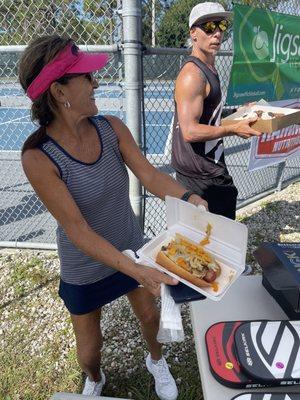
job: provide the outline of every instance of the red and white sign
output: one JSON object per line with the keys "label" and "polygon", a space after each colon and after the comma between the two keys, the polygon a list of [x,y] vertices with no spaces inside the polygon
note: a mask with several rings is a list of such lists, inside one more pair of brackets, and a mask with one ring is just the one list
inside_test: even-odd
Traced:
{"label": "red and white sign", "polygon": [[[251,140],[251,145],[248,169],[250,171],[262,168],[279,163],[286,160],[288,158],[300,157],[300,125],[292,125],[281,130],[273,132],[269,134],[264,134],[259,137],[253,137]],[[280,101],[269,103],[273,106],[284,107],[300,109],[300,99],[298,100],[290,100]]]}

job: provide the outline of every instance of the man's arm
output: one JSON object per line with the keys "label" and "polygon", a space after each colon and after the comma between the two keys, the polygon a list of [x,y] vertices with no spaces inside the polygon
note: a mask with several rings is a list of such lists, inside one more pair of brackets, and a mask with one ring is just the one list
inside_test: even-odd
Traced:
{"label": "man's arm", "polygon": [[203,124],[199,124],[199,120],[203,112],[203,105],[204,99],[209,95],[209,85],[206,79],[197,66],[192,63],[187,63],[180,72],[176,82],[175,93],[175,98],[177,105],[178,118],[183,137],[186,142],[199,142],[221,138],[226,136],[237,135],[246,138],[253,136],[259,136],[261,133],[251,128],[250,124],[256,120],[257,118],[242,121],[236,124],[227,126],[211,126]]}

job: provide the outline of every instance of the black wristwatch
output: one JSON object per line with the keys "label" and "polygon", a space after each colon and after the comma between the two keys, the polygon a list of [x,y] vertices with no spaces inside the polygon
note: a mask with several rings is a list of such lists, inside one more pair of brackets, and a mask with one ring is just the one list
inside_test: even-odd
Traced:
{"label": "black wristwatch", "polygon": [[190,191],[187,191],[182,195],[181,200],[185,201],[189,201],[187,200],[189,199],[191,195],[195,194],[195,193],[189,190]]}

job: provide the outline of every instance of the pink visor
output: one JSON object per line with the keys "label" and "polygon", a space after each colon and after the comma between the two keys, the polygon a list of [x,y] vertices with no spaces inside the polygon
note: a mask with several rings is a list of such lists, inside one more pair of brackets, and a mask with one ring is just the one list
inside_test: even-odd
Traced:
{"label": "pink visor", "polygon": [[86,52],[80,51],[76,45],[70,44],[57,55],[52,61],[45,65],[38,75],[29,86],[26,93],[29,98],[33,101],[35,100],[48,89],[52,83],[66,74],[79,73],[87,73],[96,71],[101,69],[108,63],[108,55],[99,53],[97,54],[90,54]]}

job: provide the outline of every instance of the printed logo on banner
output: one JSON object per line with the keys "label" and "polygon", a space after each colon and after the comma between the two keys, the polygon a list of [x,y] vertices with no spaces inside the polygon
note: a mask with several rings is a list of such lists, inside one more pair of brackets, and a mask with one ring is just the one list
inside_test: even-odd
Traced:
{"label": "printed logo on banner", "polygon": [[254,33],[256,33],[256,34],[252,40],[252,48],[254,52],[258,59],[262,60],[269,56],[269,41],[268,37],[267,32],[263,31],[260,31],[260,26],[255,26],[253,29]]}
{"label": "printed logo on banner", "polygon": [[264,134],[258,138],[257,143],[257,149],[255,157],[259,159],[262,158],[269,157],[282,156],[286,157],[292,154],[299,149],[300,143],[300,125],[294,125],[283,129],[279,131],[276,131],[271,134]]}
{"label": "printed logo on banner", "polygon": [[270,30],[270,41],[267,31],[261,31],[261,26],[254,26],[253,31],[255,35],[252,40],[252,47],[253,51],[257,58],[261,60],[269,57],[269,61],[274,62],[278,61],[285,63],[291,59],[296,61],[299,54],[300,56],[300,38],[299,34],[295,35],[289,33],[283,30],[284,26],[273,21],[271,23],[275,25],[274,31]]}
{"label": "printed logo on banner", "polygon": [[268,101],[274,101],[285,99],[297,98],[300,93],[300,77],[299,73],[300,63],[300,38],[299,31],[300,17],[277,13],[242,5],[235,5],[233,30],[234,34],[234,57],[227,97],[227,104],[241,104],[250,101],[254,101],[263,98]]}

